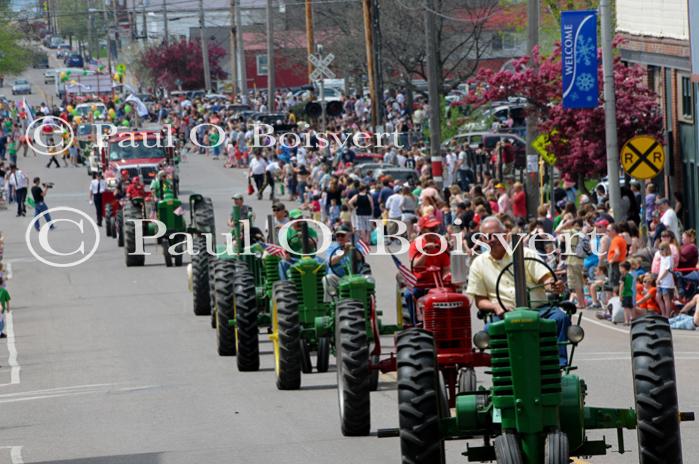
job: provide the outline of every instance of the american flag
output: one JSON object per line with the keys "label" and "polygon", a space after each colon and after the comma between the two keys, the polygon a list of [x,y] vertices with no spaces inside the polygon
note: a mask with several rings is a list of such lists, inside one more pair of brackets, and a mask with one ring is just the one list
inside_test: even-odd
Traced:
{"label": "american flag", "polygon": [[393,255],[390,255],[392,259],[403,279],[407,287],[412,288],[417,284],[417,276],[412,272],[404,265],[400,261],[400,260]]}
{"label": "american flag", "polygon": [[282,247],[278,245],[269,243],[262,243],[263,248],[269,253],[274,256],[277,256],[285,260],[288,256],[286,250]]}
{"label": "american flag", "polygon": [[370,253],[370,249],[368,245],[360,239],[359,238],[356,242],[356,248],[360,253],[361,255],[365,257],[369,255]]}

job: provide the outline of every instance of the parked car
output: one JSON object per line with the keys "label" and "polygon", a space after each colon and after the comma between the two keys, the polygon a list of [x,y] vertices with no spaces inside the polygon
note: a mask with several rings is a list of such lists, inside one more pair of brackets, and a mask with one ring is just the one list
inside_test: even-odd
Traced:
{"label": "parked car", "polygon": [[57,74],[56,70],[54,69],[50,69],[44,72],[44,84],[54,84],[56,80]]}
{"label": "parked car", "polygon": [[49,61],[48,54],[42,51],[35,51],[32,55],[32,68],[49,68]]}
{"label": "parked car", "polygon": [[68,58],[66,62],[67,67],[83,68],[84,66],[84,62],[82,57],[78,54],[71,54]]}
{"label": "parked car", "polygon": [[20,80],[15,80],[12,86],[12,95],[28,95],[32,93],[31,85],[28,80],[22,79],[18,79]]}

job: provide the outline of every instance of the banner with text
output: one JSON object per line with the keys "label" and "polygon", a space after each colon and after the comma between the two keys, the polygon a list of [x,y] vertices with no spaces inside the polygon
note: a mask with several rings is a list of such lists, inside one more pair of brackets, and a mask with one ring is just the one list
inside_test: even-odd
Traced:
{"label": "banner with text", "polygon": [[597,26],[597,11],[589,11],[565,11],[561,13],[561,28],[563,107],[572,109],[593,108],[598,106],[599,89],[598,82]]}

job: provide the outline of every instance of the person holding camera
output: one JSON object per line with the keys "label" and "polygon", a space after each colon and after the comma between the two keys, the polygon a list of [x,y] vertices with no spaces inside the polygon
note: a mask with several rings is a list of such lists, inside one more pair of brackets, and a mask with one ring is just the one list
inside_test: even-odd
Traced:
{"label": "person holding camera", "polygon": [[[50,224],[50,231],[55,228],[52,222],[51,216],[48,212],[48,207],[45,203],[45,197],[49,189],[53,187],[53,183],[47,183],[41,184],[40,177],[35,177],[33,180],[33,184],[31,191],[35,206],[35,211],[34,218],[42,214],[47,224]],[[40,219],[34,222],[34,227],[38,232],[40,229]]]}

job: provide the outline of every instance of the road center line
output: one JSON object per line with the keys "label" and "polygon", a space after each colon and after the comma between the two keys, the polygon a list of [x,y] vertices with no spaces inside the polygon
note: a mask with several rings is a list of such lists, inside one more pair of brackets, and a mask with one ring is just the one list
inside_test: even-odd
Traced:
{"label": "road center line", "polygon": [[9,449],[10,453],[11,464],[25,464],[22,456],[22,452],[23,446],[0,446],[0,449]]}
{"label": "road center line", "polygon": [[0,384],[1,387],[20,384],[20,375],[21,367],[17,360],[18,353],[16,348],[15,337],[13,322],[13,313],[10,312],[6,314],[5,320],[6,326],[8,357],[8,364],[11,368],[10,377],[10,382],[5,384]]}

